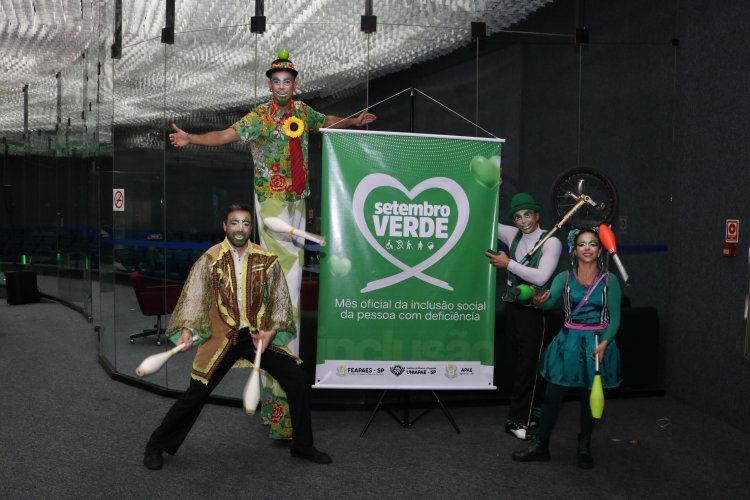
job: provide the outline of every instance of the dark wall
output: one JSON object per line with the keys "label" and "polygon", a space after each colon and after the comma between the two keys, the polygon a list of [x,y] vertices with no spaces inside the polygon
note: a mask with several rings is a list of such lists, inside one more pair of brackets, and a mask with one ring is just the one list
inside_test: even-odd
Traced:
{"label": "dark wall", "polygon": [[[743,317],[745,295],[748,289],[747,252],[747,216],[750,212],[747,186],[750,179],[747,163],[750,149],[747,133],[750,128],[750,102],[747,98],[748,62],[750,58],[750,42],[747,35],[747,22],[750,17],[750,5],[740,0],[717,3],[694,0],[681,0],[679,12],[679,37],[676,122],[673,248],[670,270],[670,296],[666,375],[668,392],[750,433],[750,364],[743,360],[745,325]],[[726,218],[740,218],[740,244],[735,258],[723,258],[721,254]]]}
{"label": "dark wall", "polygon": [[[408,120],[411,112],[409,94],[403,94],[371,109],[380,117],[371,129],[425,133],[475,135],[478,129],[451,111],[477,123],[493,135],[507,139],[503,149],[503,185],[501,189],[501,209],[507,207],[513,194],[527,190],[548,208],[541,221],[546,228],[558,221],[549,214],[551,185],[562,171],[579,166],[595,168],[610,178],[621,195],[615,228],[626,266],[632,267],[633,284],[626,292],[634,305],[656,306],[661,312],[666,310],[666,287],[652,285],[667,283],[668,255],[671,202],[675,60],[674,34],[675,3],[642,1],[608,2],[557,0],[511,28],[514,33],[499,33],[483,41],[478,50],[475,43],[435,60],[413,66],[401,72],[374,80],[370,86],[370,104],[381,101],[412,85],[430,97],[415,93],[413,124]],[[321,109],[345,114],[364,107],[364,91],[345,99],[319,102]],[[573,38],[576,26],[586,26],[591,34],[587,45],[575,45]],[[643,252],[643,246],[659,245],[661,252]]]}
{"label": "dark wall", "polygon": [[[615,183],[621,198],[616,224],[618,243],[635,247],[653,245],[666,246],[666,252],[626,252],[622,257],[634,277],[634,284],[625,291],[634,304],[656,306],[660,311],[662,330],[661,352],[665,388],[670,393],[746,431],[750,431],[750,364],[742,359],[745,341],[744,298],[748,291],[747,246],[742,237],[734,260],[720,256],[726,218],[741,219],[750,212],[746,186],[750,178],[746,162],[749,150],[750,101],[746,98],[747,71],[750,49],[746,28],[750,6],[741,0],[717,3],[694,0],[675,2],[577,2],[557,0],[512,29],[551,33],[571,33],[577,24],[589,28],[591,42],[579,52],[569,39],[540,36],[499,34],[488,39],[479,49],[480,125],[508,141],[503,153],[504,203],[517,190],[527,190],[546,201],[549,185],[561,170],[579,164],[604,171]],[[413,85],[473,120],[476,73],[475,47],[468,48],[371,83],[371,103]],[[416,98],[416,111],[426,113],[414,122],[416,132],[473,134],[473,129],[427,100]],[[374,111],[384,119],[376,126],[408,131],[408,102],[401,97]],[[334,104],[337,110],[362,108],[362,94]]]}
{"label": "dark wall", "polygon": [[[611,179],[619,193],[619,209],[613,221],[621,256],[633,279],[624,293],[634,307],[656,307],[660,321],[645,333],[658,337],[658,358],[662,369],[666,350],[664,338],[669,300],[669,263],[672,256],[671,234],[676,53],[672,40],[675,36],[676,3],[672,2],[629,1],[611,2],[557,0],[510,29],[514,32],[495,34],[477,45],[473,43],[453,53],[370,82],[370,104],[379,102],[412,85],[430,97],[417,93],[412,102],[406,93],[371,108],[379,117],[371,129],[440,134],[475,135],[477,129],[452,110],[506,141],[503,150],[503,184],[501,188],[501,209],[505,210],[516,191],[529,191],[548,209],[542,219],[543,227],[550,227],[559,220],[550,215],[550,193],[553,182],[564,171],[575,166],[595,168]],[[321,108],[345,115],[364,106],[364,91],[343,99],[318,102]],[[589,43],[576,46],[572,35],[579,26],[588,28]],[[567,257],[561,258],[560,269],[569,266]],[[414,122],[409,120],[412,103],[414,111]],[[558,233],[565,243],[566,231]],[[663,387],[662,370],[658,386]]]}

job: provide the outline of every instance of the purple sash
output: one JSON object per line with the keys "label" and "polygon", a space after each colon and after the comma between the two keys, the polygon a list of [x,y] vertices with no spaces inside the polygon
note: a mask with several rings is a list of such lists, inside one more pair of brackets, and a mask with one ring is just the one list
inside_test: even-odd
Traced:
{"label": "purple sash", "polygon": [[[571,319],[580,308],[587,303],[588,299],[601,280],[608,276],[603,270],[596,279],[595,279],[582,299],[570,313],[570,317]],[[565,327],[578,330],[602,330],[608,327],[609,323],[591,324],[581,324],[573,323],[567,320],[564,324]],[[566,290],[569,286],[570,271],[568,271],[566,282]]]}

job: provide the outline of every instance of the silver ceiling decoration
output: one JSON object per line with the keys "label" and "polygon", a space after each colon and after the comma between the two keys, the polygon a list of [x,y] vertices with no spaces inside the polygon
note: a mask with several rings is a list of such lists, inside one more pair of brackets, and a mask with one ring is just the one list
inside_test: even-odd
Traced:
{"label": "silver ceiling decoration", "polygon": [[269,98],[264,73],[279,49],[287,49],[300,72],[298,92],[304,97],[326,97],[363,85],[369,80],[454,51],[471,42],[471,21],[485,21],[488,35],[510,27],[552,0],[373,0],[373,14],[377,16],[377,32],[369,35],[360,31],[360,16],[365,13],[365,0],[274,0],[264,2],[266,33],[251,34],[251,18],[255,13],[253,0],[176,0],[174,45],[160,43],[166,16],[164,0],[122,0],[122,57],[113,61],[110,56],[114,22],[114,0],[0,0],[0,135],[24,132],[24,98],[29,100],[28,129],[32,137],[55,136],[58,143],[61,127],[92,133],[114,121],[118,124],[162,124],[164,120],[177,120],[194,112],[246,108]]}

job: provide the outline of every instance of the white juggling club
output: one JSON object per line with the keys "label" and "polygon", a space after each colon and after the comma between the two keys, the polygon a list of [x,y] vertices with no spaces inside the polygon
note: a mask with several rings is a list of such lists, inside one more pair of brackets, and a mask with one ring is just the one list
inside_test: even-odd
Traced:
{"label": "white juggling club", "polygon": [[[167,351],[146,357],[136,369],[137,375],[141,377],[150,375],[156,372],[174,355],[181,351],[185,347],[185,343],[181,343]],[[200,338],[199,335],[195,335],[192,338],[193,343]]]}
{"label": "white juggling club", "polygon": [[276,217],[268,217],[262,220],[266,227],[272,231],[282,233],[288,233],[312,241],[321,245],[321,246],[325,246],[326,242],[324,237],[295,228],[288,223],[281,219]]}
{"label": "white juggling club", "polygon": [[260,398],[260,362],[262,347],[262,340],[259,339],[254,360],[254,366],[244,389],[243,396],[243,405],[247,414],[254,415],[256,411]]}

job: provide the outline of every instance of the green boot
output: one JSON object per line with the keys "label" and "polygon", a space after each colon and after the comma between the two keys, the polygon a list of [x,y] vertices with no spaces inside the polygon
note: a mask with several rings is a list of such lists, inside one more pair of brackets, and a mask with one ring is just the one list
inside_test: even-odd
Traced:
{"label": "green boot", "polygon": [[512,453],[512,459],[519,462],[540,461],[550,461],[550,455],[548,447],[549,439],[543,439],[538,436],[534,436],[525,449]]}
{"label": "green boot", "polygon": [[594,463],[593,458],[591,454],[590,447],[591,435],[578,434],[578,450],[577,454],[578,466],[583,469],[590,469],[594,467]]}

